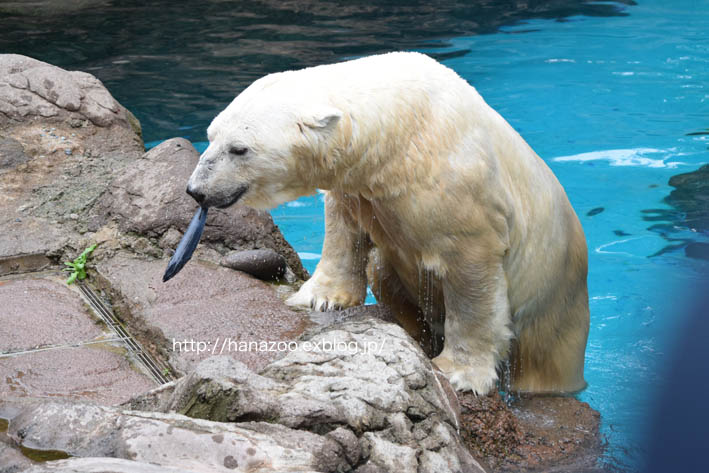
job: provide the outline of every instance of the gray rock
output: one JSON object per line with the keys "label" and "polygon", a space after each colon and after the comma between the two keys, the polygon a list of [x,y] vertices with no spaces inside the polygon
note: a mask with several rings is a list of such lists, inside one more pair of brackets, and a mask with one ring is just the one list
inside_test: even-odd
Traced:
{"label": "gray rock", "polygon": [[[58,258],[84,249],[89,211],[101,194],[105,192],[109,182],[143,152],[139,122],[111,96],[98,79],[87,73],[67,71],[31,58],[3,53],[0,57],[0,188],[4,191],[0,203],[0,227],[9,231],[0,232],[0,262],[8,258],[47,256]],[[72,213],[78,217],[66,223]]]}
{"label": "gray rock", "polygon": [[[16,473],[23,472],[32,465],[32,462],[24,456],[22,454],[19,450],[12,447],[0,439],[0,473]],[[4,434],[0,434],[1,437]]]}
{"label": "gray rock", "polygon": [[[295,471],[312,471],[329,472],[342,471],[346,466],[341,448],[335,440],[305,431],[291,429],[279,425],[256,422],[233,424],[194,419],[177,414],[149,413],[78,404],[45,403],[25,410],[13,419],[8,434],[22,446],[36,449],[59,450],[77,457],[114,457],[137,462],[139,466],[146,463],[168,467],[170,471],[215,472],[247,471],[254,472]],[[78,464],[83,468],[92,468],[77,471],[96,471],[97,466],[86,460]],[[58,471],[70,471],[71,461],[59,463],[64,469]],[[128,464],[118,462],[118,466],[122,468]]]}
{"label": "gray rock", "polygon": [[131,401],[129,407],[154,409],[165,412],[175,411],[193,417],[229,422],[264,421],[323,435],[339,444],[342,457],[352,469],[359,471],[437,472],[484,471],[462,444],[459,435],[459,413],[450,401],[445,378],[438,377],[429,360],[414,341],[398,326],[375,318],[356,316],[332,326],[312,330],[281,359],[271,363],[259,375],[252,372],[245,366],[227,357],[212,357],[199,364],[197,369],[168,388],[152,392]]}
{"label": "gray rock", "polygon": [[170,467],[143,462],[132,461],[124,459],[105,457],[91,457],[87,458],[73,458],[34,465],[22,470],[25,473],[197,473],[199,470]]}
{"label": "gray rock", "polygon": [[70,118],[87,119],[98,127],[106,127],[122,121],[125,126],[130,127],[135,118],[115,101],[99,80],[92,75],[84,72],[69,72],[60,68],[28,57],[11,54],[2,54],[0,58],[0,110],[6,118],[18,122],[23,122],[33,117],[53,118],[63,120]]}
{"label": "gray rock", "polygon": [[180,242],[182,235],[183,234],[176,229],[171,227],[162,236],[159,242],[159,246],[164,249],[170,249],[174,250]]}
{"label": "gray rock", "polygon": [[307,332],[304,336],[316,333],[316,331],[329,326],[347,321],[354,318],[365,316],[392,323],[397,323],[396,318],[388,307],[378,304],[368,305],[351,307],[343,310],[336,310],[323,312],[315,311],[310,312],[308,316],[310,320],[314,322],[317,328],[311,332]]}
{"label": "gray rock", "polygon": [[[362,441],[368,460],[367,464],[371,466],[376,466],[380,471],[389,472],[393,471],[400,472],[418,472],[417,449],[406,445],[400,445],[385,439],[381,436],[371,432],[365,432]],[[445,470],[436,470],[439,471],[447,471]]]}
{"label": "gray rock", "polygon": [[26,163],[30,158],[24,153],[24,149],[19,142],[11,138],[7,138],[5,139],[0,139],[0,172],[7,168],[14,168],[21,164]]}
{"label": "gray rock", "polygon": [[[109,191],[104,195],[95,208],[98,225],[104,225],[111,218],[117,221],[121,231],[138,233],[151,237],[160,237],[173,229],[184,232],[197,207],[196,202],[185,193],[186,184],[199,158],[199,154],[188,140],[176,138],[162,143],[145,154],[131,166],[129,170],[111,183]],[[270,249],[284,258],[295,274],[303,280],[308,277],[296,253],[283,237],[268,212],[261,212],[238,204],[226,209],[210,209],[201,243],[208,244],[222,253],[226,250]]]}
{"label": "gray rock", "polygon": [[37,472],[157,471],[149,465],[165,467],[167,472],[288,471],[339,472],[484,472],[462,444],[457,432],[458,417],[427,357],[400,327],[373,317],[354,316],[331,327],[315,329],[295,345],[287,355],[258,374],[229,357],[209,357],[187,376],[131,400],[124,408],[54,402],[13,405],[8,436],[23,448],[62,451],[76,458],[35,466]]}
{"label": "gray rock", "polygon": [[190,174],[198,155],[189,141],[178,138],[169,140],[152,149],[133,162],[127,172],[117,176],[110,184],[109,190],[98,203],[96,209],[100,214],[115,218],[118,222],[120,231],[143,234],[153,237],[161,235],[173,226],[184,231],[198,205],[185,193],[186,179]]}
{"label": "gray rock", "polygon": [[253,276],[266,281],[282,279],[285,275],[286,271],[286,261],[281,255],[270,249],[261,249],[257,250],[250,250],[231,252],[224,257],[220,263],[223,266],[236,270],[248,273]]}

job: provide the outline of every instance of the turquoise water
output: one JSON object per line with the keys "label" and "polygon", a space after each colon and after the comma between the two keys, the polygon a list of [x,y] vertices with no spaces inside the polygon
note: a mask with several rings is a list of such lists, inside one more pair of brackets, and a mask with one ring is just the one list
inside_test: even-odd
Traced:
{"label": "turquoise water", "polygon": [[[448,51],[465,53],[444,62],[476,87],[490,105],[500,112],[547,162],[563,184],[585,230],[589,249],[589,287],[592,322],[586,361],[588,388],[577,397],[602,412],[602,431],[608,443],[606,462],[622,468],[635,468],[644,454],[642,437],[657,389],[668,388],[659,374],[680,325],[706,262],[686,258],[680,250],[652,256],[670,244],[662,234],[649,228],[654,222],[644,220],[645,210],[668,208],[661,201],[672,189],[666,184],[672,175],[690,171],[709,161],[708,135],[685,136],[709,126],[709,2],[647,0],[627,9],[628,16],[617,18],[572,17],[563,22],[535,20],[502,29],[499,33],[450,39]],[[295,201],[272,211],[274,218],[311,272],[315,269],[322,246],[324,227],[322,196],[316,195]],[[708,236],[677,227],[673,236],[708,242]]]}

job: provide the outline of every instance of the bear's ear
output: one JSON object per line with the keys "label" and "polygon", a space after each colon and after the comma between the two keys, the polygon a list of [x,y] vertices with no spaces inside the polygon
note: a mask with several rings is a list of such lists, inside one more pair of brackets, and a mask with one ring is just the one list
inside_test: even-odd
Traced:
{"label": "bear's ear", "polygon": [[302,124],[310,128],[322,131],[328,131],[334,128],[342,116],[342,112],[338,109],[333,107],[322,107],[305,115],[302,119]]}

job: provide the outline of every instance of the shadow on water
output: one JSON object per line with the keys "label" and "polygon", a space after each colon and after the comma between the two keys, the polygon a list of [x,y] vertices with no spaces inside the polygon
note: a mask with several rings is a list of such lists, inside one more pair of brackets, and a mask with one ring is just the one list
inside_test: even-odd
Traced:
{"label": "shadow on water", "polygon": [[[374,2],[359,0],[288,1],[274,0],[210,0],[195,2],[182,0],[160,1],[77,0],[59,3],[46,0],[37,0],[30,2],[0,2],[0,52],[24,54],[65,68],[89,71],[100,78],[119,101],[137,115],[143,125],[146,142],[181,135],[196,141],[204,141],[206,127],[217,112],[250,82],[267,73],[337,61],[344,58],[394,50],[424,48],[431,51],[448,46],[446,38],[496,32],[500,26],[514,24],[529,18],[556,19],[560,21],[575,15],[598,16],[625,16],[622,4],[633,5],[633,0],[600,3],[578,0],[483,0],[479,1],[455,0],[432,2],[417,0]],[[464,52],[441,53],[439,59],[455,56]]]}

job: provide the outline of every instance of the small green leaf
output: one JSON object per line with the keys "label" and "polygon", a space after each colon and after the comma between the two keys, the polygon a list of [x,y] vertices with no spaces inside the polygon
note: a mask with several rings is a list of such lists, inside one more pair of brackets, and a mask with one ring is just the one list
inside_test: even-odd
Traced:
{"label": "small green leaf", "polygon": [[71,284],[78,280],[86,279],[87,275],[85,270],[87,259],[97,246],[97,244],[94,244],[87,248],[72,262],[63,262],[68,267],[62,269],[71,273],[70,277],[67,280],[67,284]]}

